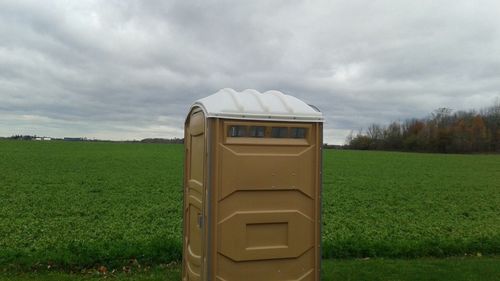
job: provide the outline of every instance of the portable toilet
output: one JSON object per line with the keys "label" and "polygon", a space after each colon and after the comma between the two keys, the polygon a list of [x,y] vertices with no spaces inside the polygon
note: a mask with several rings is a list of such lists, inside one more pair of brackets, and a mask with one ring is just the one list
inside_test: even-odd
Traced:
{"label": "portable toilet", "polygon": [[183,260],[182,281],[213,281],[320,280],[321,242],[321,166],[323,116],[319,110],[294,97],[275,91],[260,93],[254,90],[239,92],[229,89],[222,89],[216,93],[194,102],[185,121],[185,148]]}

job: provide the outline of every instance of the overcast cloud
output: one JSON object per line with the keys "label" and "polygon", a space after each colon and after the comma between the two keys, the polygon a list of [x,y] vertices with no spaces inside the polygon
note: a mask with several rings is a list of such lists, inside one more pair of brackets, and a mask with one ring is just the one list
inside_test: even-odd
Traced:
{"label": "overcast cloud", "polygon": [[251,88],[263,91],[274,89],[293,95],[319,107],[326,114],[325,142],[342,144],[349,131],[368,127],[371,122],[382,123],[414,117],[424,117],[438,107],[449,107],[456,110],[489,106],[500,94],[500,2],[496,1],[176,1],[39,1],[1,0],[0,5],[0,137],[15,134],[32,134],[61,137],[65,136],[114,139],[140,139],[148,137],[181,137],[184,118],[192,102],[226,87],[242,90]]}

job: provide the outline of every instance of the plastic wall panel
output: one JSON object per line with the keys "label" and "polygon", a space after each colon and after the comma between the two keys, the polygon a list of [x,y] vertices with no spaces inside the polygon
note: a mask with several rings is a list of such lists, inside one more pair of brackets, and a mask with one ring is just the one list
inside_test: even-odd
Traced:
{"label": "plastic wall panel", "polygon": [[[265,280],[284,281],[320,281],[320,183],[321,135],[322,125],[318,123],[304,123],[225,120],[216,118],[205,119],[201,110],[194,108],[187,119],[185,139],[186,153],[184,208],[184,236],[183,281],[246,281]],[[279,127],[295,127],[306,128],[308,133],[304,138],[272,138],[267,130],[265,138],[239,137],[229,137],[228,128],[233,125]]]}
{"label": "plastic wall panel", "polygon": [[[216,255],[212,264],[214,276],[213,280],[236,281],[245,280],[319,280],[318,238],[319,230],[319,171],[318,146],[316,136],[317,126],[300,124],[307,127],[309,132],[308,136],[305,140],[289,139],[269,139],[235,138],[227,137],[227,124],[239,124],[233,120],[226,123],[220,121],[215,161],[218,166],[216,177],[213,182],[216,193],[213,197],[216,211],[214,217],[215,237],[213,241]],[[262,123],[269,126],[292,126],[291,124],[275,123]]]}

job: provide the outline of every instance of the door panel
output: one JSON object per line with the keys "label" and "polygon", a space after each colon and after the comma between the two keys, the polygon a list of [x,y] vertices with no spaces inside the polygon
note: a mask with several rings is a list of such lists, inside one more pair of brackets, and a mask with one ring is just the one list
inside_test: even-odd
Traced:
{"label": "door panel", "polygon": [[205,156],[205,120],[202,112],[198,111],[191,114],[186,132],[186,177],[187,175],[184,197],[184,230],[184,274],[183,281],[200,281],[203,269],[202,263],[204,250],[202,237],[203,205],[204,186]]}

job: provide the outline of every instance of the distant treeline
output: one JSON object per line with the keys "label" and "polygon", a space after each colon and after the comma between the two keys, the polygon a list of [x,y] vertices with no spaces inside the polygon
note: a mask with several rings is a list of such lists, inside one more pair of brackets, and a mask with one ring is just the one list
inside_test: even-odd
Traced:
{"label": "distant treeline", "polygon": [[99,141],[101,140],[94,139],[90,139],[83,137],[70,137],[58,138],[42,136],[32,135],[13,135],[4,139],[19,140],[24,140],[28,141],[33,140],[54,140],[73,141]]}
{"label": "distant treeline", "polygon": [[18,140],[32,140],[36,139],[36,136],[26,135],[14,135],[10,137],[5,138],[7,139]]}
{"label": "distant treeline", "polygon": [[182,144],[184,143],[184,139],[182,138],[162,139],[164,138],[147,138],[142,140],[141,139],[141,143],[157,143],[176,144]]}
{"label": "distant treeline", "polygon": [[168,139],[164,138],[148,138],[140,140],[120,141],[103,140],[97,139],[89,139],[85,137],[69,137],[59,138],[45,137],[41,137],[34,135],[13,135],[3,139],[20,140],[30,141],[33,140],[56,140],[61,141],[84,142],[118,142],[153,143],[177,144],[184,144],[184,138],[172,138]]}
{"label": "distant treeline", "polygon": [[361,131],[357,135],[350,134],[347,138],[346,143],[348,148],[366,150],[386,150],[447,153],[473,153],[500,152],[500,103],[497,99],[495,105],[479,111],[459,111],[455,112],[447,108],[441,108],[434,111],[429,117],[420,119],[410,119],[403,122],[393,122],[387,126],[372,124],[367,130]]}

